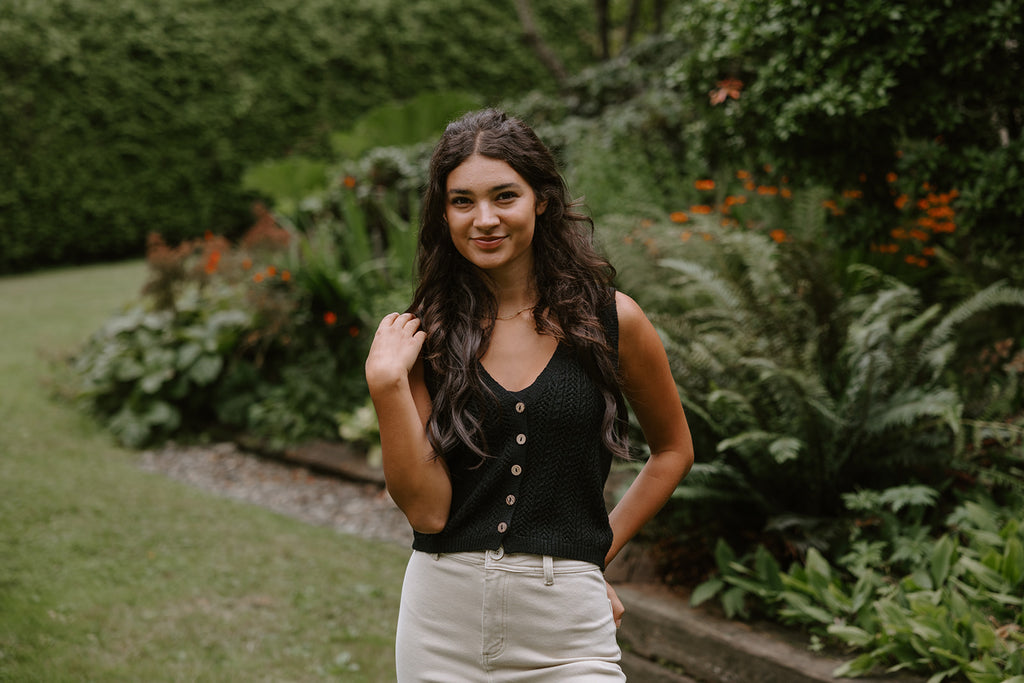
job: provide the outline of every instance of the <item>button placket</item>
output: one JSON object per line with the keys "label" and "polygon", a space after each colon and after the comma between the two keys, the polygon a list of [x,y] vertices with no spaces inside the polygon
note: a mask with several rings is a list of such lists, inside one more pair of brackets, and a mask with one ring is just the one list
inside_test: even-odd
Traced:
{"label": "button placket", "polygon": [[513,449],[512,463],[508,470],[512,476],[508,479],[508,487],[505,498],[505,512],[502,519],[497,526],[498,534],[505,534],[509,529],[519,497],[519,490],[522,481],[521,476],[527,453],[526,449],[528,428],[526,414],[528,405],[523,401],[519,400],[513,405],[512,422],[514,437],[517,447]]}

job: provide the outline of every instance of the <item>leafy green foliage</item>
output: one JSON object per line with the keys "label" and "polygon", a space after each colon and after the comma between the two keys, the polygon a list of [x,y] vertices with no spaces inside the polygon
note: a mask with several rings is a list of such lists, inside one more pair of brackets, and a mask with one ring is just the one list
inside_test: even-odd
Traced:
{"label": "leafy green foliage", "polygon": [[361,115],[348,130],[338,131],[331,135],[331,143],[334,153],[343,159],[357,159],[373,148],[392,146],[410,146],[435,140],[449,122],[467,111],[480,108],[483,104],[482,97],[468,93],[456,92],[423,93],[406,101],[382,104]]}
{"label": "leafy green foliage", "polygon": [[166,437],[182,426],[183,419],[197,420],[205,417],[195,401],[220,378],[225,366],[224,357],[239,341],[242,334],[251,324],[250,313],[234,308],[212,306],[210,301],[191,294],[174,314],[170,311],[148,312],[143,307],[136,307],[110,320],[92,337],[86,350],[77,357],[76,365],[83,378],[82,397],[92,402],[96,411],[107,416],[110,429],[124,444],[141,446],[156,437]]}
{"label": "leafy green foliage", "polygon": [[[246,166],[291,152],[319,158],[329,153],[328,136],[374,105],[426,92],[468,88],[490,101],[532,88],[551,89],[555,82],[519,36],[520,28],[512,6],[452,0],[414,5],[400,0],[227,2],[211,3],[204,0],[132,0],[113,4],[99,0],[62,0],[44,3],[14,0],[0,4],[0,192],[0,272],[57,263],[117,258],[141,253],[148,232],[158,232],[174,244],[209,230],[235,237],[245,228],[248,196],[238,183]],[[557,50],[574,69],[589,59],[584,35],[563,29],[584,4],[575,0],[537,14],[542,27],[560,26]]]}
{"label": "leafy green foliage", "polygon": [[964,440],[963,396],[954,370],[958,329],[981,313],[1002,306],[1024,306],[1024,292],[997,283],[944,311],[937,305],[924,307],[920,292],[861,263],[842,268],[837,255],[815,241],[813,224],[792,229],[806,238],[694,223],[707,239],[680,241],[678,228],[658,225],[640,229],[630,238],[656,256],[661,270],[633,270],[622,275],[660,328],[697,443],[714,449],[718,455],[698,465],[677,494],[688,501],[706,500],[717,509],[727,499],[740,527],[760,531],[764,523],[798,547],[830,545],[828,520],[842,516],[841,494],[859,488],[884,488],[915,480],[939,487]]}
{"label": "leafy green foliage", "polygon": [[[930,682],[965,678],[973,683],[999,683],[1024,674],[1024,599],[1024,526],[1020,522],[1024,499],[1012,498],[1002,507],[985,498],[960,504],[947,519],[943,536],[918,548],[913,558],[903,556],[907,537],[918,527],[919,511],[931,506],[936,492],[920,487],[903,487],[881,491],[862,491],[848,498],[851,512],[877,512],[892,516],[882,526],[886,540],[853,542],[854,550],[834,566],[814,549],[784,573],[763,546],[742,562],[722,540],[716,551],[719,574],[695,589],[690,600],[697,605],[717,596],[729,616],[748,617],[752,606],[784,622],[808,628],[815,637],[826,637],[859,654],[835,671],[836,676],[863,676],[883,668],[931,674]],[[896,517],[909,511],[909,519]]]}
{"label": "leafy green foliage", "polygon": [[[812,0],[782,1],[736,0],[720,2],[702,0],[684,5],[672,33],[693,46],[668,71],[667,81],[699,109],[704,125],[699,134],[711,160],[734,157],[734,150],[756,150],[760,161],[773,161],[792,175],[833,183],[833,190],[855,185],[863,173],[866,198],[874,209],[846,244],[882,238],[894,221],[886,175],[894,171],[913,185],[941,177],[945,189],[960,188],[962,195],[961,229],[972,237],[961,246],[973,261],[1021,248],[1019,224],[1024,208],[1019,179],[1022,173],[1022,92],[1006,85],[1015,81],[1022,65],[1018,46],[1024,7],[1019,0],[993,0],[973,5],[870,2],[836,4]],[[1021,274],[1013,260],[999,257],[997,272]]]}

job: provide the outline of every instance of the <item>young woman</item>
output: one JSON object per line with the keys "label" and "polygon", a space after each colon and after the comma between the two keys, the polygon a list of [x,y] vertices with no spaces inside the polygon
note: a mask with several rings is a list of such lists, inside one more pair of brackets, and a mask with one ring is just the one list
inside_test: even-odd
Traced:
{"label": "young woman", "polygon": [[[492,109],[468,114],[448,126],[434,152],[422,210],[418,260],[420,283],[408,312],[383,318],[366,360],[366,377],[379,420],[387,488],[414,528],[413,553],[405,576],[396,643],[399,682],[622,681],[616,632],[623,609],[602,570],[665,502],[693,462],[691,439],[665,353],[656,331],[633,300],[612,288],[613,267],[594,251],[592,221],[574,211],[551,153],[524,122]],[[613,456],[627,456],[625,400],[629,400],[652,453],[634,483],[609,515],[602,492]]]}

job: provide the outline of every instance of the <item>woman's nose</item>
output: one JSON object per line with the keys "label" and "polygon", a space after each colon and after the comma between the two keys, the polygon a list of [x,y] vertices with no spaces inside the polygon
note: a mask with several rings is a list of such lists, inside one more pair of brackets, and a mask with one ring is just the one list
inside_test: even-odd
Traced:
{"label": "woman's nose", "polygon": [[488,202],[481,202],[478,207],[475,217],[475,222],[478,227],[491,227],[497,225],[499,221],[497,214],[493,207]]}

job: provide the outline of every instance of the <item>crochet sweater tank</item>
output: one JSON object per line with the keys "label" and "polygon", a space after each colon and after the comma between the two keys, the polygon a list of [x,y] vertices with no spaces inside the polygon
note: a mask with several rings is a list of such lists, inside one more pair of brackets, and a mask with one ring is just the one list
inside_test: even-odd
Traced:
{"label": "crochet sweater tank", "polygon": [[[508,553],[529,553],[590,562],[602,568],[613,538],[603,494],[612,459],[600,436],[605,402],[599,387],[591,380],[572,349],[561,342],[543,371],[530,386],[515,392],[506,390],[477,365],[486,388],[496,399],[485,412],[485,442],[490,456],[481,463],[481,458],[463,444],[443,454],[450,472],[453,494],[448,523],[438,534],[414,533],[413,549],[435,553],[504,549]],[[613,302],[600,313],[609,344],[618,357],[618,314]],[[431,396],[438,382],[428,368],[425,379]]]}

